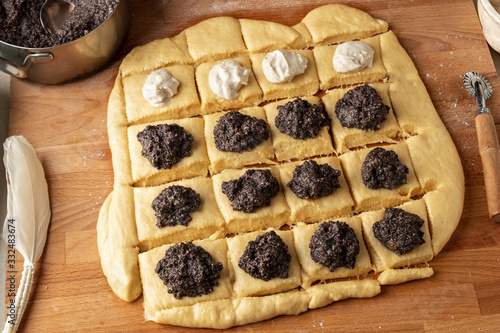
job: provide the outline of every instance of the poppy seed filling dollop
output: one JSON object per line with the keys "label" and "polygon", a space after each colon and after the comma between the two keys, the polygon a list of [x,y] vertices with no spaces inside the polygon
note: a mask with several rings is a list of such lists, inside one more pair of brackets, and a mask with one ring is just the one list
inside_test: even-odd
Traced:
{"label": "poppy seed filling dollop", "polygon": [[298,98],[277,107],[278,113],[275,119],[275,124],[279,131],[290,136],[295,139],[300,139],[304,140],[308,138],[316,138],[323,126],[330,126],[330,120],[325,110],[324,105],[320,103],[312,106],[308,101]]}
{"label": "poppy seed filling dollop", "polygon": [[332,272],[339,267],[345,267],[351,269],[355,268],[356,258],[359,252],[359,242],[353,229],[346,222],[333,221],[329,221],[321,224],[318,229],[314,232],[309,245],[311,259],[315,262],[324,265]]}
{"label": "poppy seed filling dollop", "polygon": [[368,130],[379,130],[383,121],[385,120],[389,112],[390,107],[384,104],[383,103],[382,99],[374,88],[366,84],[354,88],[348,91],[341,99],[337,101],[335,108],[335,112],[343,127],[351,128],[355,128],[367,131]]}
{"label": "poppy seed filling dollop", "polygon": [[302,199],[310,199],[327,196],[333,193],[336,189],[340,188],[340,184],[338,178],[341,174],[341,172],[333,168],[327,164],[319,164],[313,160],[308,160],[294,170],[292,180],[287,185],[296,196]]}
{"label": "poppy seed filling dollop", "polygon": [[234,152],[250,151],[261,143],[269,138],[269,130],[265,121],[248,115],[243,114],[237,111],[231,111],[222,116],[217,122],[213,132],[215,141],[216,148],[221,151]]}
{"label": "poppy seed filling dollop", "polygon": [[419,229],[423,226],[424,222],[418,215],[410,213],[398,208],[387,208],[381,221],[375,222],[372,228],[375,238],[377,238],[384,247],[397,254],[402,255],[411,251],[425,242],[423,238],[423,232]]}
{"label": "poppy seed filling dollop", "polygon": [[285,280],[288,276],[288,272],[291,260],[291,256],[288,252],[288,247],[277,233],[271,230],[270,232],[260,235],[253,241],[250,241],[238,261],[238,266],[252,277],[266,281],[278,277]]}
{"label": "poppy seed filling dollop", "polygon": [[149,161],[152,166],[158,169],[170,169],[175,164],[185,157],[191,156],[191,150],[194,137],[190,134],[182,127],[176,124],[161,124],[159,125],[149,125],[142,131],[137,134],[137,138],[142,146],[141,155]]}
{"label": "poppy seed filling dollop", "polygon": [[199,207],[201,203],[200,195],[191,188],[177,185],[173,185],[164,189],[152,202],[152,209],[154,210],[157,223],[155,224],[160,228],[167,226],[173,226],[180,225],[187,226],[192,219],[190,213],[195,212]]}
{"label": "poppy seed filling dollop", "polygon": [[370,189],[377,189],[382,188],[392,190],[399,186],[407,183],[407,175],[409,171],[408,167],[401,163],[396,152],[392,150],[386,150],[380,147],[377,147],[368,153],[361,167],[361,173],[363,184]]}
{"label": "poppy seed filling dollop", "polygon": [[165,255],[157,264],[155,271],[166,286],[168,293],[172,294],[176,299],[180,299],[184,297],[195,297],[208,294],[218,285],[217,281],[223,268],[222,263],[214,261],[210,253],[200,246],[197,246],[190,242],[183,242],[170,247],[166,250]]}
{"label": "poppy seed filling dollop", "polygon": [[271,199],[277,195],[280,189],[278,180],[271,174],[270,170],[250,169],[245,172],[240,178],[222,182],[222,191],[228,198],[231,202],[232,210],[242,211],[246,213],[251,213],[255,212],[257,208],[265,206],[270,206]]}

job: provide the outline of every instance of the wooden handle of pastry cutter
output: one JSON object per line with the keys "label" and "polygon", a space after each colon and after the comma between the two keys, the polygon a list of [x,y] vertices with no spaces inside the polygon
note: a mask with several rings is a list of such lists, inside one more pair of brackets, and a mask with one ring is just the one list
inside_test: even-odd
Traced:
{"label": "wooden handle of pastry cutter", "polygon": [[475,121],[482,164],[483,168],[489,214],[490,218],[496,222],[500,222],[500,147],[493,118],[490,113],[481,113],[476,116]]}

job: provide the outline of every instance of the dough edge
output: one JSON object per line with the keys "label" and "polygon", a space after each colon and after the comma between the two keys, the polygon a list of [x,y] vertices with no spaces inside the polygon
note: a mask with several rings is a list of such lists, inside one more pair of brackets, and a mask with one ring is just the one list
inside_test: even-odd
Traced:
{"label": "dough edge", "polygon": [[184,327],[226,329],[231,327],[253,323],[283,315],[297,315],[308,310],[326,306],[337,301],[353,298],[364,298],[373,297],[380,293],[381,289],[378,280],[367,278],[361,280],[343,281],[317,285],[304,290],[296,290],[265,296],[218,300],[194,304],[196,305],[161,310],[154,313],[145,315],[146,320],[151,320],[157,323],[179,325]]}

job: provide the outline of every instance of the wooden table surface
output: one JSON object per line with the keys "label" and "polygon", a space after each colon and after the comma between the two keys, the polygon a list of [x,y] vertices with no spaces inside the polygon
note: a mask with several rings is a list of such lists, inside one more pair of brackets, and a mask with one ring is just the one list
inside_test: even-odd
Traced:
{"label": "wooden table surface", "polygon": [[[290,25],[296,24],[313,8],[336,1],[316,0],[237,0],[231,1],[161,0],[132,0],[132,26],[126,44],[110,65],[102,71],[86,79],[59,86],[43,86],[16,79],[11,82],[10,135],[23,135],[33,144],[46,171],[53,215],[44,254],[37,265],[33,290],[21,327],[22,332],[130,331],[141,332],[161,330],[187,333],[194,330],[160,325],[143,320],[142,297],[131,303],[123,302],[112,293],[101,270],[96,242],[96,223],[100,206],[112,189],[113,175],[106,126],[107,102],[121,59],[134,47],[159,38],[172,36],[206,18],[225,15],[241,18],[263,19]],[[234,328],[230,331],[321,331],[402,331],[431,332],[500,331],[500,225],[488,220],[483,177],[474,124],[475,100],[463,89],[462,78],[464,73],[473,70],[484,74],[493,85],[494,95],[486,103],[493,110],[496,123],[500,125],[500,85],[471,0],[450,0],[444,1],[346,0],[341,3],[354,6],[388,22],[414,61],[436,107],[455,143],[462,159],[466,181],[466,188],[463,215],[456,231],[444,249],[431,263],[436,273],[429,279],[383,288],[381,294],[372,299],[346,300],[296,316],[285,316],[247,326]],[[19,271],[22,260],[19,255],[18,260]]]}

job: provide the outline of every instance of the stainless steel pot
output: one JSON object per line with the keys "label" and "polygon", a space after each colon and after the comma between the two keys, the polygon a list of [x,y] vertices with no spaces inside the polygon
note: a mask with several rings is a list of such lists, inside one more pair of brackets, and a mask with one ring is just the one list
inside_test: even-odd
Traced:
{"label": "stainless steel pot", "polygon": [[26,48],[13,45],[0,41],[0,70],[13,76],[44,84],[58,84],[81,77],[102,67],[113,57],[127,36],[130,24],[130,7],[129,0],[121,0],[111,15],[96,29],[84,36],[71,42],[52,47],[42,48]]}

